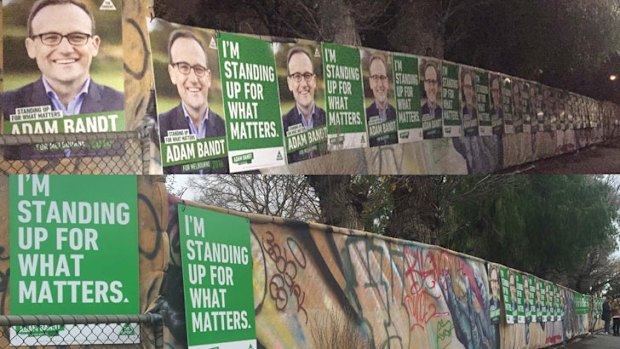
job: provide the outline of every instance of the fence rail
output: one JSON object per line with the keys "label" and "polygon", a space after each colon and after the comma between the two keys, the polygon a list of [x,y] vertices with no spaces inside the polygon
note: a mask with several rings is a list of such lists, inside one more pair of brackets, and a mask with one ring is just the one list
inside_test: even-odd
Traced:
{"label": "fence rail", "polygon": [[124,348],[163,348],[163,326],[162,317],[158,314],[144,314],[142,315],[78,315],[8,316],[0,316],[0,348],[44,346],[65,346],[69,345],[73,348],[100,348],[109,347],[117,349]]}
{"label": "fence rail", "polygon": [[145,174],[149,174],[150,147],[153,130],[144,130],[109,133],[71,134],[4,135],[0,135],[0,174]]}

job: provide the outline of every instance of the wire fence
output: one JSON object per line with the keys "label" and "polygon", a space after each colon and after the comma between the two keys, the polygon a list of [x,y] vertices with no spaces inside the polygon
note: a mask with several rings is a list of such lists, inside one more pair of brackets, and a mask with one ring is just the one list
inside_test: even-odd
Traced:
{"label": "wire fence", "polygon": [[112,348],[116,349],[135,348],[163,348],[163,324],[161,316],[157,314],[143,314],[145,315],[71,316],[0,316],[0,348],[47,346],[48,347],[95,348]]}
{"label": "wire fence", "polygon": [[150,148],[153,130],[140,131],[119,132],[109,133],[22,135],[0,135],[0,174],[149,174]]}

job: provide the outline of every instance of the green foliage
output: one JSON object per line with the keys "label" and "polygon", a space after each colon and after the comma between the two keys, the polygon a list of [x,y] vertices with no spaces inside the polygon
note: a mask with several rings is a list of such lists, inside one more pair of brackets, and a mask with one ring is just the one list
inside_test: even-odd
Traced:
{"label": "green foliage", "polygon": [[[456,200],[451,208],[451,215],[446,220],[451,224],[445,225],[442,244],[447,247],[542,276],[549,275],[558,275],[578,270],[590,251],[619,234],[615,225],[618,218],[618,212],[611,196],[616,194],[610,185],[598,178],[583,176],[517,176],[512,186],[499,186],[481,200]],[[467,178],[462,185],[467,187]]]}

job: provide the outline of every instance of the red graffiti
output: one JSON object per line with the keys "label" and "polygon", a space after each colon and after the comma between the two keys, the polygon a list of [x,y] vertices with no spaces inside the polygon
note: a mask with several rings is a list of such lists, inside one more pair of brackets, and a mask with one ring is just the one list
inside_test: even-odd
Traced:
{"label": "red graffiti", "polygon": [[429,251],[425,253],[420,249],[414,250],[405,246],[404,251],[406,265],[405,276],[405,283],[409,282],[410,285],[404,298],[405,306],[412,323],[409,330],[413,330],[417,327],[423,330],[425,330],[427,324],[434,318],[448,316],[448,312],[437,312],[436,302],[441,296],[439,281],[442,274],[448,271],[443,271],[438,268],[438,257],[433,252]]}

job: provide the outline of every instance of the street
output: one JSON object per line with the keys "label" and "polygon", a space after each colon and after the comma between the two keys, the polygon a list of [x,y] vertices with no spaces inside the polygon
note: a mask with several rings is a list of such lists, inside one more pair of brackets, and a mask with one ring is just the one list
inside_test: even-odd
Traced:
{"label": "street", "polygon": [[600,332],[599,333],[576,340],[572,342],[563,348],[574,349],[615,349],[620,348],[620,337],[616,337],[609,335],[605,335]]}

